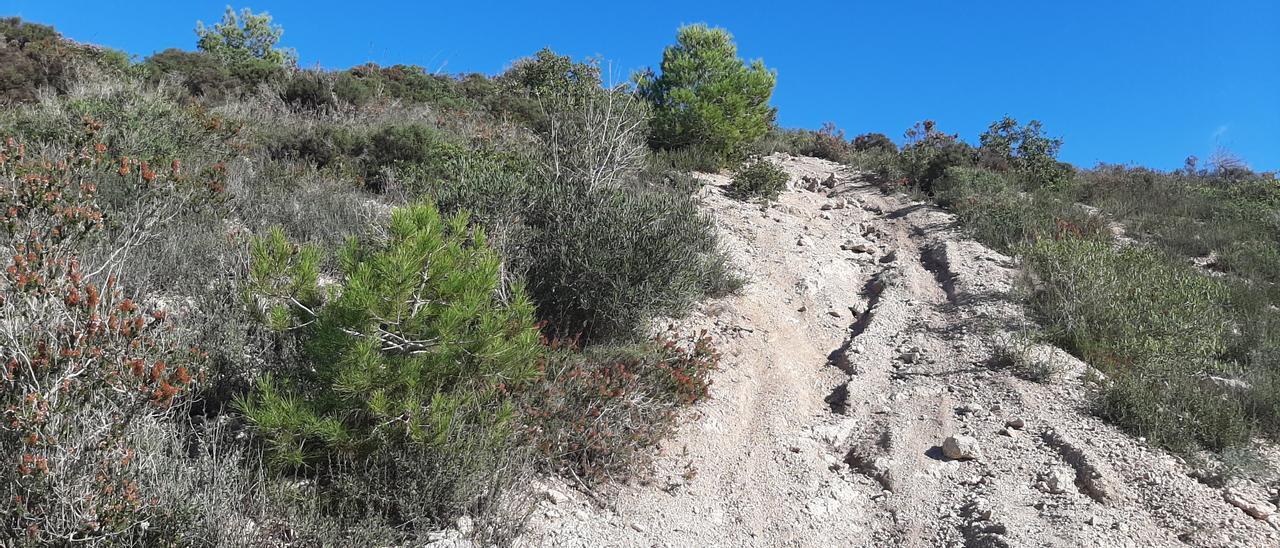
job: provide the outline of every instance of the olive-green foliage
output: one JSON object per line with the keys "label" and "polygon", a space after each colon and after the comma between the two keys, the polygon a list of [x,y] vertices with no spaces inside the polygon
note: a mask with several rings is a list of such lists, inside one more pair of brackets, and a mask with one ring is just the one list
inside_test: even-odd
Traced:
{"label": "olive-green foliage", "polygon": [[768,105],[776,80],[776,73],[757,60],[747,63],[738,58],[732,35],[723,29],[699,24],[685,26],[677,30],[677,43],[665,48],[659,74],[650,69],[636,75],[637,93],[655,106],[650,141],[655,148],[669,149],[700,145],[723,164],[738,160],[748,145],[765,135],[776,112]]}
{"label": "olive-green foliage", "polygon": [[[85,92],[54,103],[10,109],[0,114],[0,132],[24,139],[31,144],[58,144],[79,147],[91,147],[97,143],[105,144],[110,155],[148,158],[155,163],[183,158],[192,168],[194,158],[222,156],[228,149],[227,140],[235,129],[233,123],[197,107],[180,104],[135,82]],[[88,131],[91,125],[102,127],[98,130]]]}
{"label": "olive-green foliage", "polygon": [[[1226,345],[1226,316],[1220,305],[1229,295],[1224,284],[1196,272],[1189,266],[1176,266],[1155,251],[1130,247],[1115,249],[1109,243],[1065,237],[1057,239],[1041,239],[1024,249],[1027,267],[1037,278],[1037,291],[1032,302],[1049,324],[1058,327],[1056,337],[1065,347],[1090,361],[1122,367],[1141,357],[1163,353],[1193,358],[1212,358],[1221,353]],[[1127,306],[1115,306],[1123,299]]]}
{"label": "olive-green foliage", "polygon": [[971,166],[974,162],[974,152],[972,147],[960,140],[958,135],[944,133],[936,129],[935,123],[931,120],[917,123],[905,133],[905,142],[901,150],[899,163],[903,174],[907,182],[927,193],[932,193],[934,184],[943,176],[948,168],[955,166]]}
{"label": "olive-green foliage", "polygon": [[860,152],[877,151],[883,151],[895,153],[898,151],[898,147],[890,138],[883,134],[879,133],[869,133],[856,136],[852,141],[852,145],[855,150]]}
{"label": "olive-green foliage", "polygon": [[[365,89],[379,89],[386,97],[412,102],[429,104],[443,109],[455,110],[478,106],[466,95],[462,81],[453,78],[429,73],[420,66],[408,65],[395,65],[388,67],[382,67],[371,63],[349,69],[344,73],[349,75]],[[340,87],[336,90],[340,97],[350,95]],[[358,87],[352,83],[351,87],[354,92]]]}
{"label": "olive-green foliage", "polygon": [[594,340],[628,339],[641,335],[655,316],[679,316],[704,295],[730,291],[734,284],[718,246],[712,221],[699,211],[694,200],[662,191],[600,189],[587,191],[560,185],[542,189],[536,209],[528,212],[529,224],[540,229],[537,237],[531,244],[532,261],[528,273],[531,293],[538,302],[541,314],[562,334],[580,333]]}
{"label": "olive-green foliage", "polygon": [[542,48],[533,57],[516,61],[500,78],[533,94],[538,95],[565,94],[574,88],[593,88],[601,86],[601,72],[598,64],[591,62],[574,62],[571,57],[559,55],[549,48]]}
{"label": "olive-green foliage", "polygon": [[157,53],[146,59],[141,65],[143,72],[153,79],[168,77],[177,79],[190,95],[207,100],[218,101],[243,95],[256,89],[259,84],[283,78],[285,71],[278,65],[258,58],[227,59],[205,52],[190,52],[171,48]]}
{"label": "olive-green foliage", "polygon": [[[465,213],[443,220],[433,204],[425,203],[400,208],[393,212],[387,244],[371,248],[352,243],[342,255],[344,278],[337,298],[320,306],[302,304],[310,297],[314,302],[314,258],[303,253],[290,265],[277,235],[255,245],[254,292],[269,297],[285,288],[297,294],[288,299],[310,323],[301,333],[314,370],[287,381],[263,378],[253,396],[239,402],[244,414],[267,441],[272,457],[285,466],[319,465],[331,454],[360,457],[403,444],[442,445],[462,430],[477,429],[500,435],[513,410],[506,395],[537,378],[536,362],[540,346],[532,315],[533,305],[519,286],[505,287],[500,273],[501,259],[486,243],[482,231],[469,229]],[[271,284],[271,269],[280,281]]]}
{"label": "olive-green foliage", "polygon": [[1076,205],[1070,195],[1043,188],[1027,188],[1019,184],[1024,180],[1011,173],[1003,173],[976,167],[949,167],[933,186],[935,200],[955,213],[966,230],[978,240],[991,247],[1008,252],[1025,242],[1054,237],[1067,233],[1080,237],[1101,238],[1104,232],[1105,220]]}
{"label": "olive-green foliage", "polygon": [[203,22],[197,22],[196,32],[198,37],[197,46],[199,50],[212,54],[229,63],[235,63],[251,59],[261,60],[280,67],[291,67],[296,65],[298,55],[292,50],[275,47],[284,32],[280,26],[274,25],[268,13],[254,14],[249,8],[245,8],[238,14],[228,5],[221,21],[208,28]]}
{"label": "olive-green foliage", "polygon": [[1253,423],[1237,399],[1196,386],[1199,374],[1221,374],[1232,369],[1218,360],[1229,344],[1229,286],[1194,271],[1191,267],[1171,262],[1157,251],[1138,248],[1116,249],[1108,243],[1067,237],[1055,240],[1043,239],[1025,248],[1023,256],[1035,283],[1030,301],[1057,343],[1101,368],[1108,378],[1098,405],[1101,414],[1158,443],[1185,449],[1199,443],[1216,450],[1247,440]]}
{"label": "olive-green foliage", "polygon": [[982,165],[1000,171],[1010,170],[1027,179],[1031,187],[1053,187],[1066,183],[1073,171],[1070,165],[1059,163],[1056,158],[1063,140],[1044,136],[1041,122],[1033,120],[1022,126],[1014,119],[1007,116],[993,123],[980,137],[979,160]]}
{"label": "olive-green foliage", "polygon": [[493,166],[475,165],[476,171],[454,183],[444,185],[434,193],[444,209],[471,207],[489,224],[502,228],[510,239],[504,246],[512,260],[511,269],[526,276],[529,292],[538,305],[539,317],[550,322],[552,332],[565,336],[581,335],[592,341],[629,340],[642,335],[653,317],[680,315],[702,296],[733,291],[739,283],[729,271],[711,220],[702,213],[693,198],[663,188],[635,185],[587,189],[570,184],[549,183],[530,176],[494,173]]}
{"label": "olive-green foliage", "polygon": [[734,173],[733,178],[729,186],[729,193],[736,198],[744,200],[760,200],[766,202],[776,200],[778,196],[785,188],[789,177],[785,170],[764,158],[758,158],[742,164]]}
{"label": "olive-green foliage", "polygon": [[117,73],[127,68],[129,64],[129,58],[122,53],[111,49],[77,44],[63,39],[52,27],[25,22],[17,17],[0,17],[0,104],[28,102],[34,101],[41,89],[48,89],[59,94],[65,93],[71,84],[74,72],[72,68],[78,63],[93,65]]}

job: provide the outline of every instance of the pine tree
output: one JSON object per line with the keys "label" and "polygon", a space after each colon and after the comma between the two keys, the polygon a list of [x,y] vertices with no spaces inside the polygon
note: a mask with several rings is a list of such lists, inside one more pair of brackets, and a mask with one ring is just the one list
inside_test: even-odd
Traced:
{"label": "pine tree", "polygon": [[[280,464],[299,466],[316,461],[324,454],[366,455],[393,444],[445,444],[459,429],[476,428],[501,435],[513,411],[510,395],[539,376],[537,365],[542,347],[533,316],[533,305],[520,287],[503,287],[500,256],[487,245],[482,231],[469,229],[465,212],[444,220],[432,204],[418,204],[396,210],[391,217],[389,242],[375,247],[350,243],[340,256],[345,276],[337,297],[313,309],[302,298],[288,297],[302,323],[292,330],[300,333],[312,370],[294,379],[262,378],[253,397],[239,401],[242,411],[266,439]],[[319,294],[309,270],[298,265],[310,259],[302,251],[280,262],[281,252],[255,258],[255,272],[276,272],[275,282],[267,275],[254,275],[255,292],[270,299],[270,289],[286,288],[307,297]],[[278,241],[257,244],[259,249],[280,251]]]}
{"label": "pine tree", "polygon": [[699,24],[681,27],[677,33],[677,43],[664,49],[660,75],[650,69],[636,76],[638,94],[652,103],[655,110],[651,128],[651,145],[666,149],[698,146],[725,162],[737,159],[746,145],[764,136],[776,113],[768,104],[776,82],[776,72],[766,68],[761,59],[747,63],[738,58],[732,35],[725,30]]}

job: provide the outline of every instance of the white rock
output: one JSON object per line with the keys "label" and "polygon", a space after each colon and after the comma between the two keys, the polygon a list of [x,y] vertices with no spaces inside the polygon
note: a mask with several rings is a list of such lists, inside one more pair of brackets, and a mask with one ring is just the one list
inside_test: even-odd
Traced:
{"label": "white rock", "polygon": [[1237,491],[1229,489],[1224,492],[1224,500],[1240,509],[1255,519],[1264,520],[1268,520],[1277,510],[1276,506],[1264,500],[1255,499]]}
{"label": "white rock", "polygon": [[549,501],[556,505],[560,505],[570,501],[570,498],[565,494],[557,490],[549,488],[545,490],[544,494]]}
{"label": "white rock", "polygon": [[1041,475],[1040,482],[1036,485],[1040,490],[1054,494],[1058,494],[1065,493],[1073,487],[1076,475],[1073,468],[1066,466],[1052,466],[1050,469]]}
{"label": "white rock", "polygon": [[942,447],[943,453],[947,458],[955,460],[966,460],[980,458],[980,450],[976,439],[969,436],[959,435],[961,436],[950,436],[944,440]]}

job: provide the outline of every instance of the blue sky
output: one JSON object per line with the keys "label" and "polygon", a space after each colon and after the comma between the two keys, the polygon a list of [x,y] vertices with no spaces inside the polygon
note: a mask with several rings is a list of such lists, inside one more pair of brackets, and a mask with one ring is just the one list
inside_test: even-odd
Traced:
{"label": "blue sky", "polygon": [[[361,2],[256,0],[248,7],[270,12],[285,29],[283,44],[298,49],[303,65],[341,68],[365,62],[418,64],[445,72],[499,72],[512,61],[545,46],[575,57],[599,55],[611,63],[619,80],[632,70],[655,64],[679,25],[701,21],[733,31],[743,56],[762,59],[780,74],[774,100],[782,126],[815,128],[831,120],[851,134],[880,131],[896,139],[915,121],[932,117],[941,128],[973,142],[988,123],[1004,115],[1041,119],[1049,133],[1066,139],[1061,158],[1084,167],[1100,161],[1173,169],[1191,154],[1204,158],[1223,145],[1260,170],[1280,170],[1280,2],[1264,0],[1180,1],[1092,0],[1072,2],[981,0],[802,2],[706,2],[650,0],[639,2]],[[169,47],[194,48],[194,22],[220,19],[226,1],[114,1],[0,0],[0,13],[53,25],[72,39],[114,47],[143,56]]]}

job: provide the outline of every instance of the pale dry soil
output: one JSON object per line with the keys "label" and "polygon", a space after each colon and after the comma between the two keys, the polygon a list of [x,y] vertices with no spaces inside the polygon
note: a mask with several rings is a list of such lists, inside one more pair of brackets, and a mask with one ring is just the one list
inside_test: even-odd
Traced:
{"label": "pale dry soil", "polygon": [[[723,194],[729,177],[704,174],[704,201],[737,265],[750,281],[741,294],[709,302],[678,325],[685,330],[707,329],[725,355],[708,400],[688,413],[675,437],[664,444],[651,479],[593,494],[549,479],[522,545],[544,546],[1280,546],[1280,518],[1256,519],[1228,501],[1227,488],[1197,479],[1193,466],[1088,414],[1088,367],[1058,349],[1013,344],[1014,354],[1052,375],[1048,382],[1032,382],[992,356],[1028,322],[1013,293],[1017,273],[1014,261],[961,236],[949,214],[901,194],[890,195],[838,164],[811,158],[774,156],[792,177],[792,187],[771,208],[740,202]],[[941,448],[947,436],[972,436],[981,452],[975,459],[952,460]],[[1259,482],[1241,481],[1231,487],[1232,496],[1265,506],[1276,495]]]}

